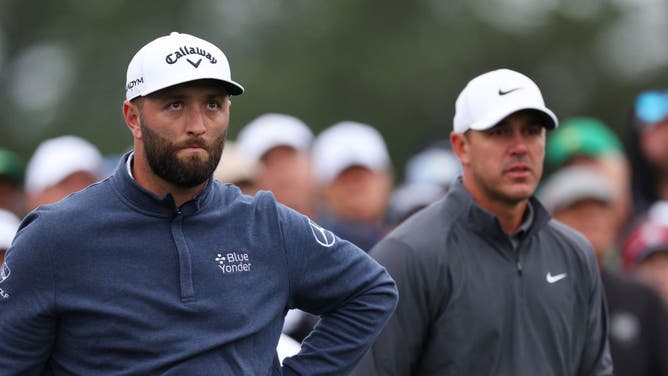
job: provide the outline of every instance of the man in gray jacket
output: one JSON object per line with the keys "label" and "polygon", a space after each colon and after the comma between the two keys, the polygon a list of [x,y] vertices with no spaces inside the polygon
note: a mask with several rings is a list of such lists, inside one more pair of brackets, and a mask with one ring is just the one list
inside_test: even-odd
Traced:
{"label": "man in gray jacket", "polygon": [[541,177],[545,149],[546,131],[559,125],[556,116],[545,106],[540,90],[530,78],[510,70],[502,69],[486,73],[469,82],[457,99],[451,144],[463,167],[462,174],[446,197],[408,219],[373,248],[370,254],[386,267],[397,283],[400,295],[399,304],[389,323],[355,371],[360,375],[560,375],[612,375],[612,363],[608,348],[606,304],[594,253],[583,236],[554,220],[533,196]]}

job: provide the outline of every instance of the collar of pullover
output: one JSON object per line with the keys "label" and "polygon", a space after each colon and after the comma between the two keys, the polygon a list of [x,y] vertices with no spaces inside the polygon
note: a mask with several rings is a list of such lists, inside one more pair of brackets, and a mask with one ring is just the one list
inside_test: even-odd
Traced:
{"label": "collar of pullover", "polygon": [[121,198],[125,202],[136,210],[144,213],[150,215],[170,218],[179,215],[189,216],[194,214],[209,202],[213,195],[213,178],[209,180],[200,193],[199,193],[191,200],[177,208],[171,194],[161,197],[141,187],[130,175],[126,167],[126,164],[132,152],[128,152],[122,157],[116,170],[111,178],[115,189]]}
{"label": "collar of pullover", "polygon": [[[452,186],[449,194],[453,195],[460,208],[466,210],[464,213],[469,226],[475,231],[484,237],[497,239],[508,239],[509,235],[502,229],[495,215],[481,207],[475,202],[470,194],[464,187],[460,177]],[[531,224],[523,224],[522,227],[524,234],[519,237],[524,238],[530,236],[541,229],[551,218],[549,214],[539,201],[532,196],[529,200],[529,204],[533,210],[532,214],[533,216]]]}

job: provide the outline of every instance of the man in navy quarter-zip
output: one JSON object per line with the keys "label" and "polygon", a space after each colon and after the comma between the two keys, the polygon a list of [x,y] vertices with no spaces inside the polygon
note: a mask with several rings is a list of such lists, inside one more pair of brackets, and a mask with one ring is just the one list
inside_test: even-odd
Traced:
{"label": "man in navy quarter-zip", "polygon": [[594,252],[582,235],[554,220],[533,196],[542,174],[546,132],[559,124],[556,116],[545,105],[539,88],[531,79],[517,72],[500,68],[472,79],[458,97],[455,107],[454,129],[450,137],[452,148],[462,164],[462,175],[444,198],[412,216],[377,244],[369,253],[390,271],[397,284],[401,299],[390,321],[353,374],[361,375],[466,375],[559,376],[613,375],[607,337],[607,316],[603,290]]}
{"label": "man in navy quarter-zip", "polygon": [[[254,197],[242,195],[237,187],[211,179],[222,153],[229,122],[230,96],[242,94],[243,87],[231,80],[229,65],[224,53],[211,43],[190,35],[175,33],[154,40],[138,51],[128,66],[123,117],[134,138],[134,149],[123,157],[114,175],[55,204],[39,207],[25,218],[0,271],[0,374],[7,375],[347,375],[375,339],[397,303],[396,286],[384,268],[357,247],[291,209],[277,203],[269,192],[260,192]],[[298,354],[280,363],[275,351],[286,311],[295,307],[322,317],[319,323],[304,341]]]}

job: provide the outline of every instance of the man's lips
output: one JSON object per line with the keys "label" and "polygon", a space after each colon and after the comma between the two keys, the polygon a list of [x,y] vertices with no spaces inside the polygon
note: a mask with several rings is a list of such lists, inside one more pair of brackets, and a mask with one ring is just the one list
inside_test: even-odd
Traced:
{"label": "man's lips", "polygon": [[530,174],[532,170],[529,166],[522,164],[517,164],[519,165],[514,165],[504,170],[504,173],[508,174],[512,176],[526,176]]}
{"label": "man's lips", "polygon": [[185,143],[181,148],[182,150],[193,151],[197,151],[206,150],[206,146],[205,142],[193,141],[188,142],[190,143]]}

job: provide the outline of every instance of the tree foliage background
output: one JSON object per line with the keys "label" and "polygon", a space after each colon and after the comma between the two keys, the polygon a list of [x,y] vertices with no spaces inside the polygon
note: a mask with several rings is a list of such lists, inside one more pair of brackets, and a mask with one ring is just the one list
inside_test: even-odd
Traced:
{"label": "tree foliage background", "polygon": [[288,113],[303,119],[316,133],[340,120],[355,120],[376,126],[386,138],[395,165],[400,172],[407,158],[427,144],[448,137],[452,124],[455,97],[473,76],[504,66],[530,75],[540,86],[548,105],[561,119],[585,115],[600,118],[625,140],[634,98],[643,89],[668,89],[668,0],[447,0],[381,1],[359,0],[206,0],[178,1],[116,0],[94,1],[81,0],[37,1],[0,0],[0,146],[15,150],[27,159],[42,139],[72,133],[94,142],[107,155],[119,154],[131,146],[131,137],[120,115],[127,64],[138,49],[151,40],[175,30],[197,35],[220,46],[230,59],[233,79],[245,85],[246,93],[234,99],[230,135],[233,140],[243,124],[266,112]]}

